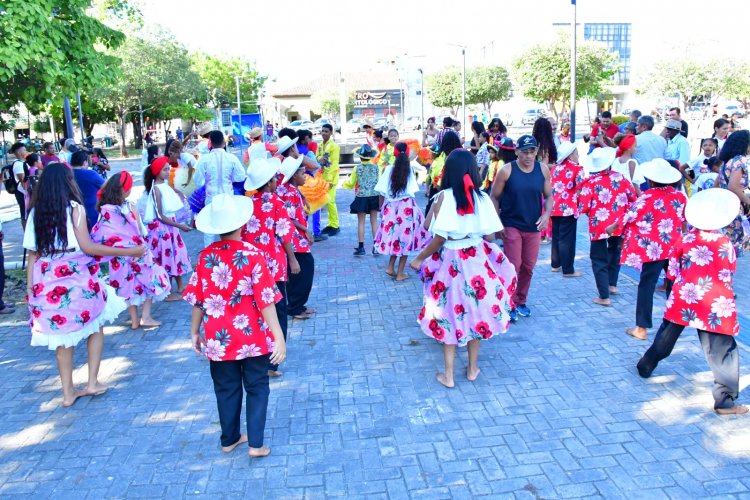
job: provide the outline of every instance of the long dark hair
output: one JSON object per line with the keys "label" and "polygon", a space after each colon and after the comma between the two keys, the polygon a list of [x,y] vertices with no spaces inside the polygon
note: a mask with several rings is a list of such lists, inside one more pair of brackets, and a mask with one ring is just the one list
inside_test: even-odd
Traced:
{"label": "long dark hair", "polygon": [[32,153],[28,155],[27,154],[25,161],[26,164],[28,168],[34,167],[35,164],[39,161],[40,161],[40,155],[36,153]]}
{"label": "long dark hair", "polygon": [[[490,122],[487,129],[491,131],[494,125],[497,124],[499,125],[499,129],[498,132],[503,134],[507,134],[507,127],[505,126],[500,118],[493,118]],[[494,134],[496,132],[490,132]]]}
{"label": "long dark hair", "polygon": [[479,187],[481,182],[475,157],[471,152],[464,150],[454,150],[448,157],[445,163],[444,174],[441,184],[441,189],[453,189],[453,194],[456,200],[458,210],[466,210],[469,206],[469,201],[464,189],[464,176],[468,173],[474,185],[474,191],[479,198],[480,194]]}
{"label": "long dark hair", "polygon": [[447,157],[453,151],[457,149],[461,149],[462,147],[461,141],[457,133],[451,132],[447,132],[444,136],[441,143],[441,152],[445,153]]}
{"label": "long dark hair", "polygon": [[486,131],[483,122],[477,121],[473,121],[471,124],[471,130],[477,134],[480,135]]}
{"label": "long dark hair", "polygon": [[744,156],[748,154],[748,148],[750,145],[750,131],[746,130],[740,130],[734,132],[728,136],[719,154],[720,160],[725,163],[737,156]]}
{"label": "long dark hair", "polygon": [[532,132],[532,136],[536,139],[539,147],[538,153],[540,157],[548,156],[548,160],[551,165],[557,163],[557,152],[554,140],[554,137],[551,125],[548,119],[540,117],[535,121]]}
{"label": "long dark hair", "polygon": [[143,182],[147,193],[150,193],[155,179],[155,177],[152,172],[150,167],[150,163],[143,173]]}
{"label": "long dark hair", "polygon": [[101,194],[98,200],[96,207],[99,211],[103,205],[110,205],[120,206],[125,203],[126,199],[124,190],[122,186],[120,175],[116,175],[111,177],[106,181],[101,190]]}
{"label": "long dark hair", "polygon": [[156,145],[152,145],[147,148],[147,164],[150,165],[158,155],[159,148]]}
{"label": "long dark hair", "polygon": [[509,149],[499,148],[499,157],[503,162],[504,164],[508,164],[512,162],[517,160],[517,156],[515,150]]}
{"label": "long dark hair", "polygon": [[[81,195],[70,168],[62,163],[54,162],[47,165],[39,178],[38,184],[33,192],[31,206],[35,210],[33,219],[36,239],[37,253],[41,256],[46,256],[68,249],[68,237],[67,230],[68,212],[71,206],[71,200],[81,204]],[[78,209],[83,210],[82,206]]]}
{"label": "long dark hair", "polygon": [[391,196],[395,197],[399,193],[406,190],[411,167],[408,155],[406,153],[408,148],[406,143],[402,142],[397,142],[394,147],[395,159],[394,166],[391,173],[390,183],[391,189]]}

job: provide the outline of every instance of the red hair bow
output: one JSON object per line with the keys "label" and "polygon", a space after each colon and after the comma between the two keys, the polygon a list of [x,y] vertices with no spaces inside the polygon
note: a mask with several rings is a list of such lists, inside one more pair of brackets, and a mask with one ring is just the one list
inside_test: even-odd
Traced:
{"label": "red hair bow", "polygon": [[464,191],[468,201],[468,207],[464,209],[459,208],[458,211],[459,215],[475,214],[473,195],[473,191],[475,187],[470,175],[468,173],[463,176]]}

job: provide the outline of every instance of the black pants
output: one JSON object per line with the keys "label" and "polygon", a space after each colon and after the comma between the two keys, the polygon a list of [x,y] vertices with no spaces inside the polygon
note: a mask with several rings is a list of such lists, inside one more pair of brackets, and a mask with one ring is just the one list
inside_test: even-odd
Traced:
{"label": "black pants", "polygon": [[[698,330],[699,337],[706,359],[715,379],[713,391],[714,409],[725,409],[732,408],[739,393],[739,355],[736,342],[733,336],[714,333],[702,330]],[[673,323],[665,319],[659,329],[652,345],[638,362],[637,367],[640,376],[646,378],[650,377],[660,361],[668,357],[672,351],[685,326]]]}
{"label": "black pants", "polygon": [[311,291],[314,275],[314,259],[312,253],[295,253],[295,256],[300,266],[300,273],[296,274],[288,273],[288,280],[286,288],[287,294],[287,314],[290,316],[298,315],[303,313]]}
{"label": "black pants", "polygon": [[430,184],[427,189],[428,202],[427,203],[425,210],[425,216],[428,214],[433,202],[433,198],[439,191],[439,189],[434,187],[430,181]]}
{"label": "black pants", "polygon": [[[653,297],[660,273],[667,268],[668,259],[645,263],[644,262],[640,275],[638,287],[636,307],[636,326],[643,328],[652,328]],[[667,288],[666,292],[667,298],[671,291],[672,284],[670,280],[666,280],[666,284]]]}
{"label": "black pants", "polygon": [[590,252],[590,257],[593,271],[599,295],[601,299],[608,299],[610,295],[608,288],[617,286],[620,268],[620,260],[622,244],[622,237],[618,236],[612,236],[606,239],[591,241]]}
{"label": "black pants", "polygon": [[[288,321],[287,310],[287,295],[286,282],[281,281],[276,283],[283,297],[281,301],[275,304],[276,311],[281,329],[283,333],[284,340],[287,340]],[[277,371],[279,365],[269,363],[269,370]]]}
{"label": "black pants", "polygon": [[229,446],[239,441],[242,404],[243,386],[246,393],[246,423],[249,447],[258,448],[263,447],[263,442],[268,402],[270,392],[268,375],[269,355],[265,355],[234,361],[210,361],[210,370],[216,396],[221,429],[221,446]]}
{"label": "black pants", "polygon": [[4,266],[4,256],[2,246],[2,240],[0,240],[0,309],[4,309],[5,305],[3,301],[3,296],[5,281],[6,276]]}
{"label": "black pants", "polygon": [[576,242],[577,219],[572,216],[553,216],[551,219],[552,229],[551,252],[551,267],[556,269],[562,267],[562,274],[571,274],[575,272],[574,266]]}
{"label": "black pants", "polygon": [[20,218],[25,224],[26,218],[25,195],[17,190],[14,194],[19,208],[20,214]]}

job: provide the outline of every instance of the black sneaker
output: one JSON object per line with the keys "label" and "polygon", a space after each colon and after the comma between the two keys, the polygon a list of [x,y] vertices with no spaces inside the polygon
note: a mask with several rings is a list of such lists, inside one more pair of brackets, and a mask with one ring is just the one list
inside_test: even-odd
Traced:
{"label": "black sneaker", "polygon": [[329,230],[325,233],[329,236],[334,236],[338,234],[339,234],[340,230],[341,229],[337,228],[328,227],[325,229]]}
{"label": "black sneaker", "polygon": [[372,255],[375,256],[379,256],[380,254],[374,246],[372,249]]}
{"label": "black sneaker", "polygon": [[322,234],[315,235],[314,238],[314,242],[321,242],[326,240],[329,238],[326,235],[321,233]]}
{"label": "black sneaker", "polygon": [[329,235],[329,233],[333,228],[330,226],[326,226],[323,230],[322,228],[321,234],[328,235]]}
{"label": "black sneaker", "polygon": [[364,247],[360,247],[356,248],[353,254],[353,255],[358,256],[364,256],[366,253]]}

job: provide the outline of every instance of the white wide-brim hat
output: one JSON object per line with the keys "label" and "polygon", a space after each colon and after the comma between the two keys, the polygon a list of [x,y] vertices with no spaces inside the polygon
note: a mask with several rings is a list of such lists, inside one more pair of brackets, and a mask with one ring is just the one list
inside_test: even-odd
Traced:
{"label": "white wide-brim hat", "polygon": [[558,157],[557,162],[561,163],[567,158],[575,151],[577,150],[577,144],[573,142],[564,142],[557,148]]}
{"label": "white wide-brim hat", "polygon": [[283,160],[280,171],[283,175],[281,183],[284,184],[290,181],[300,167],[302,163],[303,157],[299,156],[296,158],[288,157]]}
{"label": "white wide-brim hat", "polygon": [[272,157],[274,158],[262,158],[254,159],[250,167],[248,168],[247,177],[244,184],[244,188],[249,191],[256,190],[263,186],[267,183],[278,173],[281,168],[281,162],[278,158]]}
{"label": "white wide-brim hat", "polygon": [[594,149],[585,159],[583,163],[584,168],[589,173],[597,173],[605,170],[611,166],[616,157],[616,151],[614,148],[604,147]]}
{"label": "white wide-brim hat", "polygon": [[278,149],[277,153],[280,154],[287,150],[293,145],[297,143],[298,138],[291,139],[287,136],[283,136],[277,141],[277,145]]}
{"label": "white wide-brim hat", "polygon": [[202,209],[195,219],[195,223],[196,227],[200,232],[208,234],[223,234],[230,233],[238,229],[248,222],[253,213],[253,201],[248,197],[229,194],[220,194],[213,197],[212,201]]}
{"label": "white wide-brim hat", "polygon": [[685,216],[689,224],[694,227],[701,230],[714,230],[723,228],[729,225],[740,213],[740,201],[738,197],[729,190],[717,188],[711,188],[694,193],[688,200],[685,210]]}
{"label": "white wide-brim hat", "polygon": [[203,136],[209,133],[213,130],[212,124],[210,123],[204,123],[199,127],[197,132],[199,136]]}
{"label": "white wide-brim hat", "polygon": [[657,158],[639,165],[638,170],[640,175],[651,181],[662,184],[672,184],[677,182],[682,178],[682,174],[667,161],[661,158]]}

